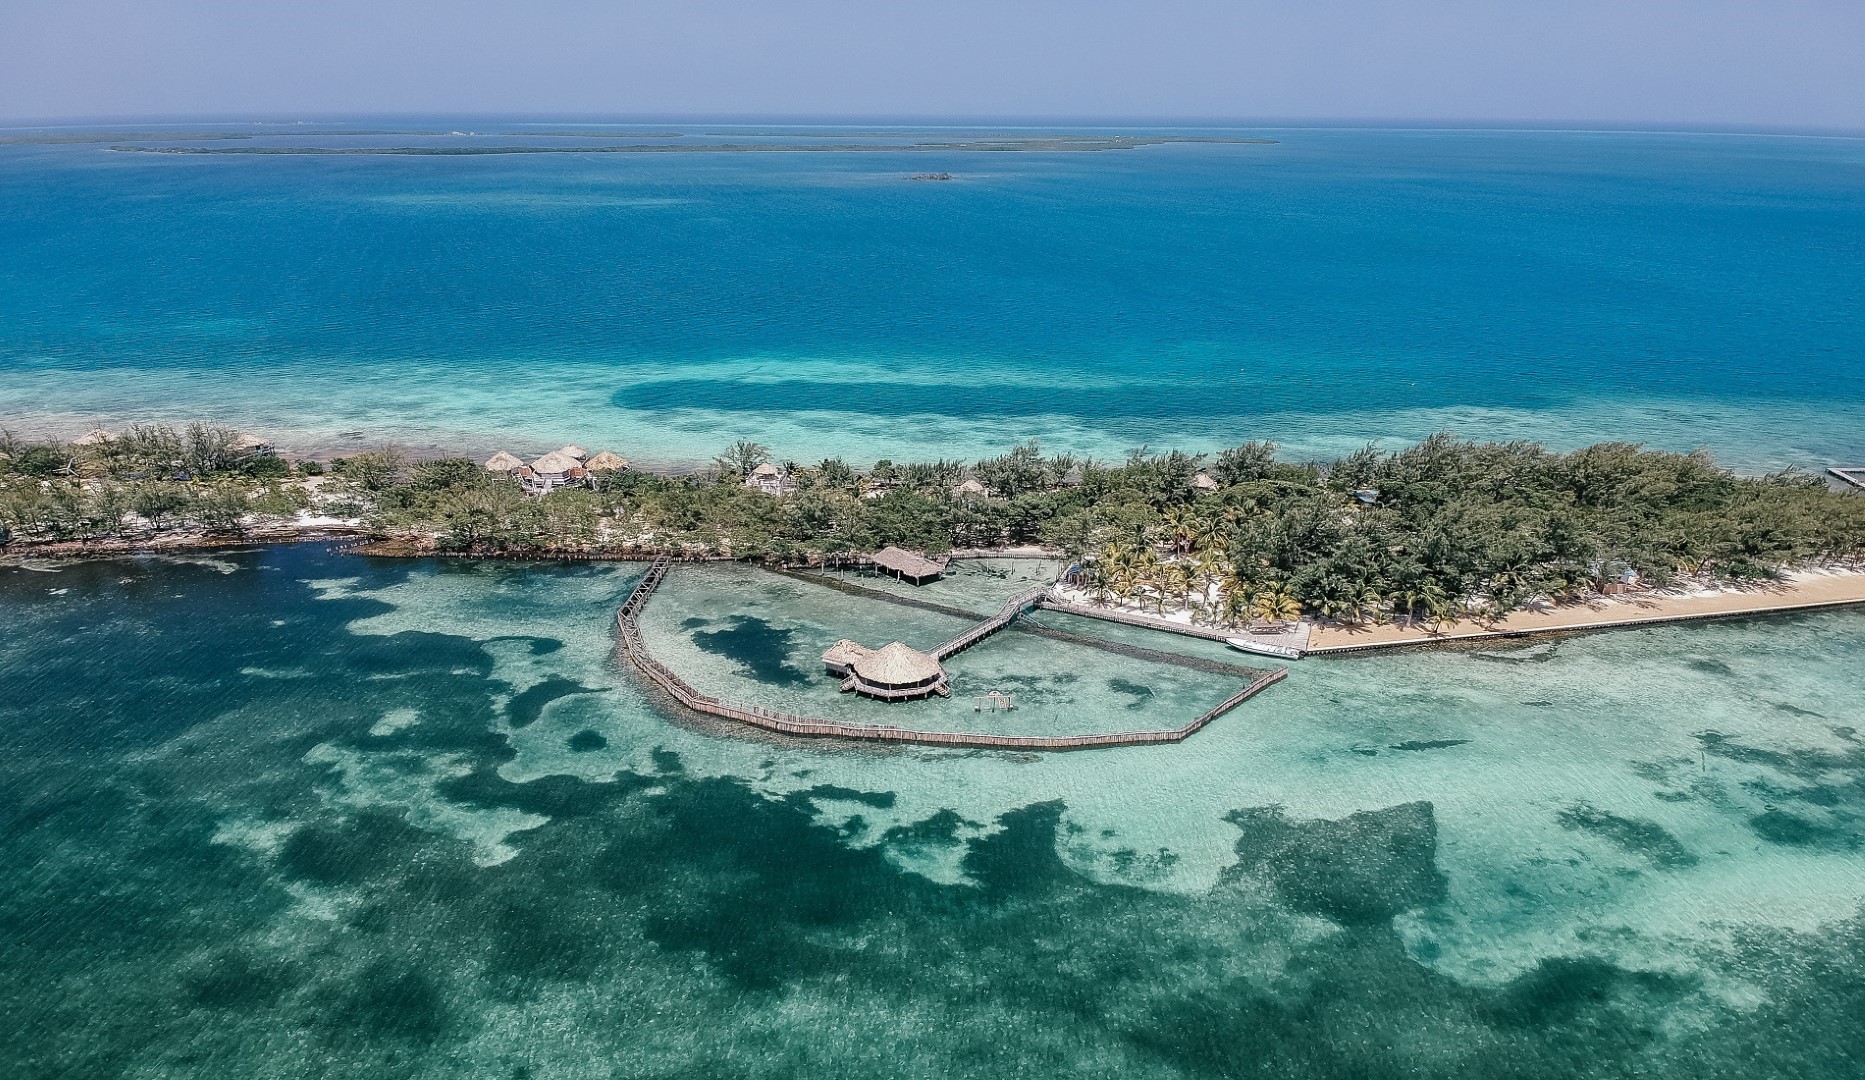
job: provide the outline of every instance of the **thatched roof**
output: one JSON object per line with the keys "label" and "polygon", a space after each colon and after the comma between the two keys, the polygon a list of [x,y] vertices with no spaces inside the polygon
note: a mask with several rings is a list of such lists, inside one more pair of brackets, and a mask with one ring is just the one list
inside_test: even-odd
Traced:
{"label": "thatched roof", "polygon": [[544,455],[530,463],[530,467],[538,474],[567,474],[582,467],[582,462],[576,457],[559,450]]}
{"label": "thatched roof", "polygon": [[1193,478],[1193,486],[1202,491],[1215,491],[1220,489],[1220,483],[1206,473],[1201,471]]}
{"label": "thatched roof", "polygon": [[589,452],[583,448],[575,444],[567,444],[556,452],[578,459],[580,461],[589,456]]}
{"label": "thatched roof", "polygon": [[229,444],[229,448],[236,450],[245,450],[254,451],[271,449],[272,444],[266,440],[257,436],[238,432]]}
{"label": "thatched roof", "polygon": [[954,489],[957,494],[964,495],[983,495],[988,494],[988,488],[975,478],[969,476]]}
{"label": "thatched roof", "polygon": [[924,682],[942,674],[943,670],[937,658],[896,641],[877,651],[853,659],[851,666],[856,676],[863,682],[886,687],[905,686]]}
{"label": "thatched roof", "polygon": [[782,470],[773,464],[767,462],[759,465],[751,471],[750,476],[783,476]]}
{"label": "thatched roof", "polygon": [[115,441],[115,435],[103,429],[94,429],[74,441],[74,445],[83,446],[90,446],[103,445]]}
{"label": "thatched roof", "polygon": [[872,656],[874,651],[850,639],[840,639],[822,654],[822,660],[827,666],[847,668],[856,660]]}
{"label": "thatched roof", "polygon": [[629,461],[609,451],[603,451],[587,459],[584,463],[585,468],[591,471],[617,471],[629,468]]}
{"label": "thatched roof", "polygon": [[888,546],[870,556],[871,561],[877,565],[909,577],[927,577],[942,573],[946,565],[946,561],[935,561],[924,556],[893,546]]}
{"label": "thatched roof", "polygon": [[521,459],[506,451],[500,450],[485,461],[484,466],[488,471],[504,473],[510,472],[524,467],[524,463]]}

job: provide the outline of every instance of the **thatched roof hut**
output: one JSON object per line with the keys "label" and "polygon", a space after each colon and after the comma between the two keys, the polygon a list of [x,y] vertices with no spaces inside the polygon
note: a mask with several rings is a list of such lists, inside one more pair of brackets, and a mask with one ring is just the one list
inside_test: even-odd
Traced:
{"label": "thatched roof hut", "polygon": [[859,683],[872,688],[895,690],[929,687],[934,681],[944,679],[945,672],[938,660],[931,655],[897,641],[867,655],[854,658],[851,668]]}
{"label": "thatched roof hut", "polygon": [[568,444],[559,449],[556,453],[560,453],[576,459],[580,462],[589,456],[589,452],[583,448],[575,444]]}
{"label": "thatched roof hut", "polygon": [[969,477],[955,487],[954,493],[960,496],[988,496],[988,489],[978,480],[974,477]]}
{"label": "thatched roof hut", "polygon": [[237,433],[228,445],[231,450],[261,454],[268,454],[274,451],[273,444],[262,438],[254,435],[243,433]]}
{"label": "thatched roof hut", "polygon": [[930,559],[923,555],[892,546],[888,546],[868,557],[873,565],[917,585],[940,576],[946,567],[946,561]]}
{"label": "thatched roof hut", "polygon": [[850,674],[854,660],[872,655],[872,650],[850,639],[840,639],[822,654],[822,660],[827,670],[838,676],[846,676]]}
{"label": "thatched roof hut", "polygon": [[530,463],[530,468],[540,476],[567,476],[574,470],[579,470],[583,467],[580,459],[559,449],[546,454]]}
{"label": "thatched roof hut", "polygon": [[74,441],[73,445],[80,446],[101,446],[115,441],[116,436],[106,430],[99,428],[88,432]]}
{"label": "thatched roof hut", "polygon": [[484,464],[486,470],[497,473],[509,473],[524,467],[524,463],[521,459],[506,451],[500,450],[490,457]]}
{"label": "thatched roof hut", "polygon": [[1194,476],[1192,484],[1198,491],[1211,492],[1219,490],[1222,486],[1219,482],[1206,473],[1201,471]]}
{"label": "thatched roof hut", "polygon": [[587,459],[584,463],[584,467],[592,472],[605,471],[620,471],[629,468],[629,461],[609,451],[603,451]]}

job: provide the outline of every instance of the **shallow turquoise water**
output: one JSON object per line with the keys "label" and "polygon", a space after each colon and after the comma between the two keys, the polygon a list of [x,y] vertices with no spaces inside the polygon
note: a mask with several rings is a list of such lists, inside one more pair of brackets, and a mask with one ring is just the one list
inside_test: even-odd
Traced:
{"label": "shallow turquoise water", "polygon": [[[1314,662],[1184,745],[1046,756],[784,744],[692,727],[660,714],[612,657],[611,616],[640,567],[377,562],[301,548],[0,571],[0,809],[1,1073],[11,1076],[266,1076],[1065,1075],[1347,1077],[1856,1077],[1865,963],[1865,753],[1854,718],[1865,683],[1865,620],[1845,613],[1605,634],[1525,647]],[[817,624],[875,618],[860,602],[715,581],[681,570],[651,610],[715,679],[748,662],[809,670]],[[744,608],[767,624],[750,638],[699,639],[735,625]],[[1083,721],[1122,706],[1099,692],[1080,698]],[[918,615],[889,605],[884,619],[910,632]]]}
{"label": "shallow turquoise water", "polygon": [[[206,416],[262,429],[294,448],[359,446],[390,437],[424,447],[545,449],[571,439],[651,463],[699,463],[741,436],[769,443],[783,459],[974,457],[1036,435],[1054,448],[1112,457],[1142,443],[1204,449],[1270,437],[1304,458],[1448,428],[1476,438],[1536,438],[1563,447],[1605,438],[1711,448],[1752,470],[1862,459],[1865,256],[1865,141],[1742,135],[1286,130],[1275,145],[1173,145],[1104,153],[755,154],[455,157],[210,157],[112,153],[99,144],[0,147],[0,423],[70,436],[95,423]],[[250,145],[455,144],[470,140],[413,135],[363,137],[298,126]],[[521,124],[459,122],[464,129],[525,131]],[[951,171],[952,182],[908,181],[923,171]]]}

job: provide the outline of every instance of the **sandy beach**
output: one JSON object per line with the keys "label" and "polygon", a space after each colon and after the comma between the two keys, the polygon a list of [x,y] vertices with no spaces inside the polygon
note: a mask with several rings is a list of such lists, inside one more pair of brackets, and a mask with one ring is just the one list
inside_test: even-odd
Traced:
{"label": "sandy beach", "polygon": [[1848,571],[1801,571],[1776,584],[1689,591],[1651,591],[1560,605],[1547,604],[1515,612],[1489,627],[1469,620],[1432,632],[1424,626],[1407,627],[1401,623],[1358,626],[1315,625],[1311,634],[1308,655],[1336,654],[1361,650],[1518,636],[1527,633],[1582,630],[1748,614],[1790,611],[1865,603],[1865,573]]}

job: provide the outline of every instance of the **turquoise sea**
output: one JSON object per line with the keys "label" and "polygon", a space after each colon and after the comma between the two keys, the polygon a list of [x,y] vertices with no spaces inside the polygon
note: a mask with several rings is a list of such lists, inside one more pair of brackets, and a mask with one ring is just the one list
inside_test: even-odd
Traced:
{"label": "turquoise sea", "polygon": [[[289,447],[326,450],[396,439],[420,448],[541,449],[572,441],[664,466],[700,463],[741,436],[771,445],[783,459],[977,457],[1033,435],[1053,448],[1113,458],[1140,444],[1206,449],[1269,437],[1310,458],[1449,429],[1471,437],[1705,445],[1747,470],[1864,460],[1865,139],[1764,135],[1310,129],[1176,132],[1181,136],[1274,138],[1274,144],[1182,143],[1109,150],[820,151],[1071,132],[521,123],[480,118],[339,125],[180,125],[58,133],[0,133],[0,424],[72,436],[97,423],[207,416],[261,429]],[[658,152],[476,155],[257,155],[252,149],[632,146]],[[120,145],[240,151],[184,155],[117,152]],[[744,152],[678,152],[728,144]]]}
{"label": "turquoise sea", "polygon": [[[303,547],[0,569],[0,1016],[0,1075],[15,1077],[1422,1077],[1853,1078],[1865,1060],[1865,748],[1856,717],[1865,682],[1865,615],[1838,613],[1613,633],[1505,648],[1300,662],[1288,679],[1181,745],[1045,755],[793,743],[750,737],[669,717],[613,657],[610,617],[642,567],[379,561]],[[814,654],[840,632],[938,635],[947,617],[887,607],[747,567],[678,568],[643,623],[667,659],[716,690],[783,704],[836,697]],[[953,661],[955,685],[1009,685],[1022,703],[1002,724],[1147,726],[1227,693],[1209,676],[1063,647],[1011,630]],[[1020,589],[1031,564],[967,564],[930,595],[973,604]]]}
{"label": "turquoise sea", "polygon": [[[305,545],[0,568],[0,1077],[1021,1077],[1852,1080],[1865,1070],[1865,614],[1840,612],[1628,631],[1500,647],[1298,662],[1287,679],[1180,745],[1042,755],[764,739],[669,712],[613,654],[612,618],[641,565],[375,560]],[[1304,457],[1430,433],[1710,447],[1742,469],[1864,461],[1865,141],[1800,137],[1547,132],[1249,131],[1278,141],[1058,149],[395,155],[151,154],[109,146],[481,148],[494,145],[898,145],[962,134],[682,126],[591,137],[483,118],[430,126],[185,127],[193,142],[118,128],[79,142],[0,132],[0,428],[71,435],[99,423],[211,416],[324,452],[393,438],[424,449],[611,447],[639,461],[688,466],[747,436],[789,458],[976,457],[1024,437],[1092,455],[1273,437]],[[1047,733],[1177,725],[1235,689],[1227,676],[1009,630],[952,661],[952,701],[872,708],[838,695],[815,659],[838,636],[934,643],[961,623],[745,566],[680,566],[641,620],[658,653],[705,691],[827,716]],[[987,611],[1054,566],[967,562],[917,597]],[[1210,660],[1222,647],[1045,613],[1041,626]],[[966,702],[987,687],[1016,693],[1016,712],[981,717]]]}

